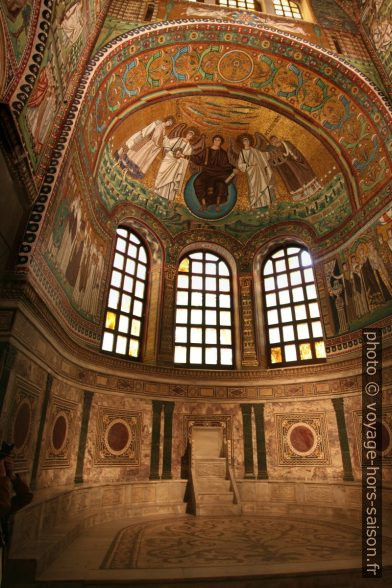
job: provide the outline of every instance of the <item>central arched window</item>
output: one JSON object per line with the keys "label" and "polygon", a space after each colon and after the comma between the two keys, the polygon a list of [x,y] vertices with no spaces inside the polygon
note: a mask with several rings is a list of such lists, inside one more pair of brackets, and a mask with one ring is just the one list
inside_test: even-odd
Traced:
{"label": "central arched window", "polygon": [[195,367],[226,368],[233,367],[232,295],[231,273],[228,266],[222,258],[207,251],[197,251],[189,254],[182,258],[178,269],[175,324],[175,344],[174,363]]}
{"label": "central arched window", "polygon": [[146,249],[139,237],[126,227],[118,227],[117,236],[109,290],[101,350],[125,356],[131,359],[140,359],[141,353],[141,345],[143,330],[143,322],[148,270],[148,262]]}
{"label": "central arched window", "polygon": [[291,0],[272,0],[273,2],[274,10],[276,15],[294,18],[297,19],[302,19],[301,11],[298,2]]}
{"label": "central arched window", "polygon": [[[216,3],[218,5],[233,8],[247,9],[261,11],[262,7],[260,0],[217,0]],[[191,2],[195,2],[200,3],[205,1],[203,0],[190,0]]]}
{"label": "central arched window", "polygon": [[312,259],[308,251],[303,247],[295,245],[290,245],[281,248],[270,255],[266,260],[263,267],[263,291],[267,336],[269,362],[272,368],[306,362],[310,363],[325,361],[326,355]]}

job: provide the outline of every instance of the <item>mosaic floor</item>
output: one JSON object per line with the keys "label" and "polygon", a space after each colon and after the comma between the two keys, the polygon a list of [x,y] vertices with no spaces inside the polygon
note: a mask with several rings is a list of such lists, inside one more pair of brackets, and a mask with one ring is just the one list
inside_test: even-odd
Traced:
{"label": "mosaic floor", "polygon": [[280,518],[240,517],[231,519],[211,518],[191,518],[177,522],[163,521],[131,526],[120,531],[101,567],[109,569],[193,567],[198,566],[257,565],[268,563],[327,561],[346,558],[355,558],[361,550],[361,534],[351,528],[324,523],[310,522],[293,519],[288,521]]}
{"label": "mosaic floor", "polygon": [[[190,515],[179,515],[175,517],[152,517],[148,519],[112,521],[87,530],[65,549],[39,579],[48,582],[71,580],[100,582],[123,581],[135,582],[145,581],[155,586],[164,586],[164,580],[178,581],[188,579],[275,576],[286,574],[333,573],[346,570],[359,570],[361,566],[361,538],[360,529],[336,522],[316,521],[295,517],[252,516],[234,517],[194,517]],[[392,565],[392,540],[384,536],[385,564]]]}

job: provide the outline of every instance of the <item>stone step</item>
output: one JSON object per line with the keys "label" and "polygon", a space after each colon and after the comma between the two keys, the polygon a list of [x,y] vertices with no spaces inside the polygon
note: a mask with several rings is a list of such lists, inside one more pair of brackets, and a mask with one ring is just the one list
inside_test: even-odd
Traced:
{"label": "stone step", "polygon": [[204,478],[198,478],[197,481],[198,490],[202,492],[223,493],[230,491],[230,481],[222,478],[208,477]]}
{"label": "stone step", "polygon": [[233,504],[233,492],[221,493],[200,493],[199,491],[197,498],[197,502],[201,504],[214,504],[218,506],[218,507],[222,504],[226,505],[227,504]]}
{"label": "stone step", "polygon": [[197,478],[201,478],[212,477],[224,479],[226,478],[226,460],[224,459],[222,460],[219,459],[215,460],[199,460],[195,461],[195,471]]}
{"label": "stone step", "polygon": [[197,504],[196,514],[202,516],[230,516],[241,515],[241,509],[240,505],[236,504],[222,504],[218,506],[214,504]]}

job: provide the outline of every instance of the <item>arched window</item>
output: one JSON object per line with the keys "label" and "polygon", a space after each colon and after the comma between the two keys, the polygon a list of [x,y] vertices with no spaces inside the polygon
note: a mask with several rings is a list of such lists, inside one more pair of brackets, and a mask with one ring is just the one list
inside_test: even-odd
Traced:
{"label": "arched window", "polygon": [[[216,4],[221,6],[225,6],[231,8],[249,9],[254,10],[261,11],[261,4],[259,0],[217,0]],[[205,1],[204,0],[191,0],[189,1],[201,3]]]}
{"label": "arched window", "polygon": [[276,15],[294,18],[297,19],[302,19],[302,16],[299,3],[292,0],[272,0],[273,2],[274,10]]}
{"label": "arched window", "polygon": [[229,268],[225,261],[220,257],[207,251],[199,251],[188,254],[182,258],[178,270],[175,327],[175,346],[174,363],[191,366],[228,368],[233,367],[232,291],[231,276]]}
{"label": "arched window", "polygon": [[101,350],[110,352],[133,359],[140,359],[143,328],[143,322],[146,294],[148,267],[147,252],[141,240],[128,227],[118,227],[117,236],[109,290]]}
{"label": "arched window", "polygon": [[326,356],[320,312],[317,296],[312,258],[309,253],[304,247],[293,245],[288,245],[277,250],[268,257],[263,266],[263,292],[266,323],[269,362],[272,368],[304,362],[312,363],[326,360]]}

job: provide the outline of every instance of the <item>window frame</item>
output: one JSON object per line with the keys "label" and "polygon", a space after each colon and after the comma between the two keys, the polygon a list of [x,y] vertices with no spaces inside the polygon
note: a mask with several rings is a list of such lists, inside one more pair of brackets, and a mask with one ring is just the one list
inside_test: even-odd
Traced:
{"label": "window frame", "polygon": [[[265,350],[268,368],[274,369],[326,363],[326,356],[321,358],[316,357],[315,343],[321,341],[325,344],[325,331],[313,257],[310,251],[306,245],[290,241],[282,244],[276,244],[264,257],[260,266],[261,303],[265,338]],[[291,247],[299,248],[298,257],[302,252],[306,252],[311,256],[313,273],[314,281],[307,283],[304,278],[304,270],[309,269],[301,265],[297,268],[290,268],[286,265],[286,270],[276,272],[273,265],[274,271],[270,275],[264,276],[265,266],[277,252],[283,250],[284,254],[281,259],[288,260],[287,250]],[[274,289],[266,291],[264,284],[266,278],[285,273],[289,276],[290,271],[301,271],[301,283],[297,285],[304,287],[304,301],[294,301],[291,292],[297,286],[288,284],[287,288],[290,293],[290,303],[280,304],[278,298],[279,289],[276,284]],[[296,348],[297,358],[294,362],[284,359],[280,362],[272,362],[271,349],[278,346],[282,348],[282,357],[284,358],[284,344],[293,344]],[[318,320],[321,324],[322,336],[318,337],[311,336],[299,340],[296,325],[307,322],[309,333],[312,333],[311,320]],[[287,322],[287,326],[293,326],[295,337],[292,341],[284,341],[283,330],[285,323],[281,320],[280,307],[291,308],[292,320]],[[312,359],[300,359],[300,351],[299,347],[301,343],[310,343],[312,354]],[[270,343],[269,328],[279,328],[280,338],[280,343]],[[295,306],[306,305],[306,319],[296,319]],[[279,321],[272,325],[268,323],[268,311],[277,309]],[[317,297],[309,300],[306,290],[306,285],[314,285]],[[319,317],[310,317],[309,305],[316,302],[318,306]],[[267,294],[276,294],[276,305],[267,306]]]}
{"label": "window frame", "polygon": [[[100,352],[106,355],[137,363],[143,362],[146,344],[147,320],[149,304],[150,285],[151,254],[150,250],[145,240],[136,229],[126,224],[120,224],[116,228],[114,241],[111,254],[111,262],[109,267],[104,310],[102,322],[102,332],[100,348]],[[120,301],[117,309],[114,309],[109,306],[109,294],[112,287],[112,272],[115,270],[122,274],[121,283],[121,287],[113,287],[120,292],[119,301],[124,292],[126,293],[122,287],[124,279],[124,275],[131,275],[122,270],[114,267],[115,256],[117,252],[117,239],[122,236],[117,234],[117,229],[123,229],[134,235],[138,239],[146,254],[146,276],[144,282],[144,295],[142,301],[142,313],[140,319],[140,333],[139,337],[133,336],[139,340],[139,350],[138,357],[133,357],[129,353],[123,354],[116,351],[109,351],[102,348],[105,332],[110,331],[106,327],[106,320],[107,312],[114,312],[118,315],[127,313],[120,311]],[[125,335],[127,339],[128,350],[131,337],[129,330],[127,334],[120,332],[118,328],[118,320],[116,320],[116,328],[112,331],[115,337],[113,345],[114,349],[116,345],[116,339],[119,334]],[[134,298],[134,286],[132,289],[132,297],[131,308],[133,308]],[[131,322],[134,315],[127,314]]]}
{"label": "window frame", "polygon": [[[235,319],[234,294],[233,272],[227,259],[220,253],[210,248],[202,247],[198,249],[191,249],[183,252],[179,259],[177,266],[174,302],[173,325],[173,363],[174,367],[190,369],[216,370],[232,370],[236,369],[236,328]],[[230,300],[230,315],[231,323],[230,327],[231,335],[231,341],[232,361],[231,365],[213,364],[202,363],[198,364],[186,363],[178,363],[174,361],[175,356],[176,338],[176,326],[183,326],[177,323],[176,319],[177,309],[177,296],[178,290],[185,290],[178,287],[178,278],[180,265],[184,259],[196,253],[201,253],[203,256],[203,263],[205,263],[205,255],[210,254],[218,258],[218,260],[224,262],[229,272],[229,276],[221,276],[229,278],[230,284],[230,289],[228,293]],[[203,313],[203,322],[199,325],[203,330],[209,326],[205,324],[204,318],[207,307],[203,306],[197,307],[191,305],[189,296],[188,304],[179,306],[182,308],[186,308],[189,313],[191,309],[201,309]],[[202,343],[200,346],[202,350],[202,356],[205,356],[205,349],[209,347],[217,347],[218,351],[218,355],[221,348],[230,347],[227,345],[222,345],[217,342],[217,344],[208,344]],[[214,291],[196,290],[204,295],[208,293],[219,295],[219,290]],[[186,343],[176,343],[187,348],[187,358],[189,355],[189,348],[191,345],[190,341]],[[188,333],[192,327],[189,319],[184,325],[187,329]],[[218,324],[214,327],[218,330],[225,327]],[[219,305],[210,308],[219,312]],[[187,292],[193,292],[190,287]]]}

